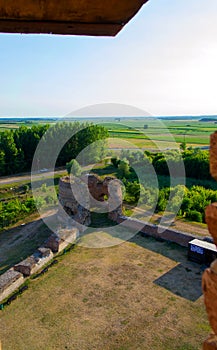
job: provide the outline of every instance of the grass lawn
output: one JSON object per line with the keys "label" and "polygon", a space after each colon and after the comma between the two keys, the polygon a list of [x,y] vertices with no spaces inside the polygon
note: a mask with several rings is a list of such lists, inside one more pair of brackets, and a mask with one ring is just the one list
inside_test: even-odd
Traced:
{"label": "grass lawn", "polygon": [[59,264],[50,269],[48,273],[30,283],[29,289],[9,306],[0,312],[0,338],[2,342],[3,350],[52,350],[56,349],[87,350],[151,350],[199,350],[210,331],[201,295],[201,266],[187,261],[186,256],[186,250],[173,244],[158,242],[150,238],[145,238],[137,235],[131,241],[110,248],[98,249],[90,249],[79,246],[59,259]]}

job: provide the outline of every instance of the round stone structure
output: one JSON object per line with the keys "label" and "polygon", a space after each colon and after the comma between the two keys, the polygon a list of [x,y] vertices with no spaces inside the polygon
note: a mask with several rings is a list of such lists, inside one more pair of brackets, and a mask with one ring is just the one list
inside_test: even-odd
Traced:
{"label": "round stone structure", "polygon": [[59,184],[59,202],[58,219],[61,225],[66,227],[69,226],[76,226],[80,224],[87,226],[91,224],[91,210],[97,207],[103,209],[103,212],[108,212],[108,218],[116,222],[119,216],[123,215],[122,208],[122,195],[121,182],[117,179],[111,176],[103,178],[103,180],[94,174],[87,174],[80,177],[66,176],[60,179]]}

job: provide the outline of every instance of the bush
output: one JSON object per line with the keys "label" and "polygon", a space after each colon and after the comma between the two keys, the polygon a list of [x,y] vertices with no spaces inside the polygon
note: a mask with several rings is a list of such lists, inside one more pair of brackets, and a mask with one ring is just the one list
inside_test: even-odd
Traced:
{"label": "bush", "polygon": [[120,163],[120,159],[117,159],[117,157],[113,157],[112,159],[111,157],[111,162],[115,168],[118,168],[118,166]]}
{"label": "bush", "polygon": [[201,213],[195,210],[190,210],[192,211],[188,211],[186,214],[186,218],[187,218],[193,221],[201,223],[203,222],[203,218]]}
{"label": "bush", "polygon": [[43,185],[42,183],[41,190],[42,192],[46,193],[47,191],[47,185],[45,182]]}
{"label": "bush", "polygon": [[54,202],[54,198],[50,195],[49,195],[44,198],[47,204],[53,204]]}

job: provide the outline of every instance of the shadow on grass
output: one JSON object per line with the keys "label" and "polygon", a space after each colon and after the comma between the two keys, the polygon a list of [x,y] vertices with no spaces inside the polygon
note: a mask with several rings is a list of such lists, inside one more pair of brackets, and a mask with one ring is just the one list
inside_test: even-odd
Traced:
{"label": "shadow on grass", "polygon": [[99,168],[99,167],[95,169],[93,168],[91,171],[91,173],[93,173],[99,176],[110,175],[111,175],[117,172],[117,168],[116,168],[112,165],[108,165],[106,166],[101,167],[103,168]]}
{"label": "shadow on grass", "polygon": [[154,281],[155,284],[168,290],[177,295],[194,302],[202,295],[201,284],[201,277],[200,272],[195,272],[195,271],[185,267],[181,264],[180,264],[159,278]]}
{"label": "shadow on grass", "polygon": [[201,279],[205,266],[192,262],[187,259],[187,248],[178,245],[174,243],[170,243],[165,241],[158,241],[150,237],[145,237],[140,234],[136,234],[130,241],[144,248],[152,251],[168,258],[177,262],[176,266],[152,282],[159,286],[168,290],[174,294],[181,297],[193,302],[197,300],[202,294]]}
{"label": "shadow on grass", "polygon": [[117,224],[113,221],[108,218],[108,214],[107,213],[103,213],[91,212],[91,224],[88,226],[91,228],[97,228],[110,227],[117,226]]}
{"label": "shadow on grass", "polygon": [[[6,230],[1,234],[0,241],[0,275],[19,262],[25,259],[36,251],[52,233],[48,227],[44,223],[42,219],[31,222],[22,227],[22,225],[12,229]],[[25,233],[25,240],[23,237],[23,230],[29,230],[28,234]],[[37,224],[37,228],[34,228],[33,224]],[[4,243],[7,242],[7,245]]]}

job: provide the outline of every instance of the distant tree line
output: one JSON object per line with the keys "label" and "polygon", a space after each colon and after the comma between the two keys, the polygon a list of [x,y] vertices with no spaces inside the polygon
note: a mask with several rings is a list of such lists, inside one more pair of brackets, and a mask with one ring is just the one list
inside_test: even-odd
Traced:
{"label": "distant tree line", "polygon": [[[23,126],[15,130],[7,130],[0,133],[0,175],[8,175],[30,170],[35,151],[38,144],[41,139],[44,144],[44,150],[46,153],[46,159],[49,159],[49,154],[55,146],[58,140],[61,140],[61,137],[68,137],[69,139],[62,149],[58,157],[56,164],[58,166],[63,166],[72,159],[77,157],[78,154],[86,147],[98,140],[97,146],[90,147],[88,154],[90,162],[101,158],[105,151],[105,144],[104,140],[108,137],[108,132],[104,127],[87,123],[82,124],[77,122],[71,123],[64,122],[62,123],[57,123],[55,126],[49,127],[49,125],[35,125],[30,128]],[[40,164],[40,158],[39,160],[39,167],[43,167],[43,164]],[[49,149],[48,144],[52,146],[52,149]]]}

